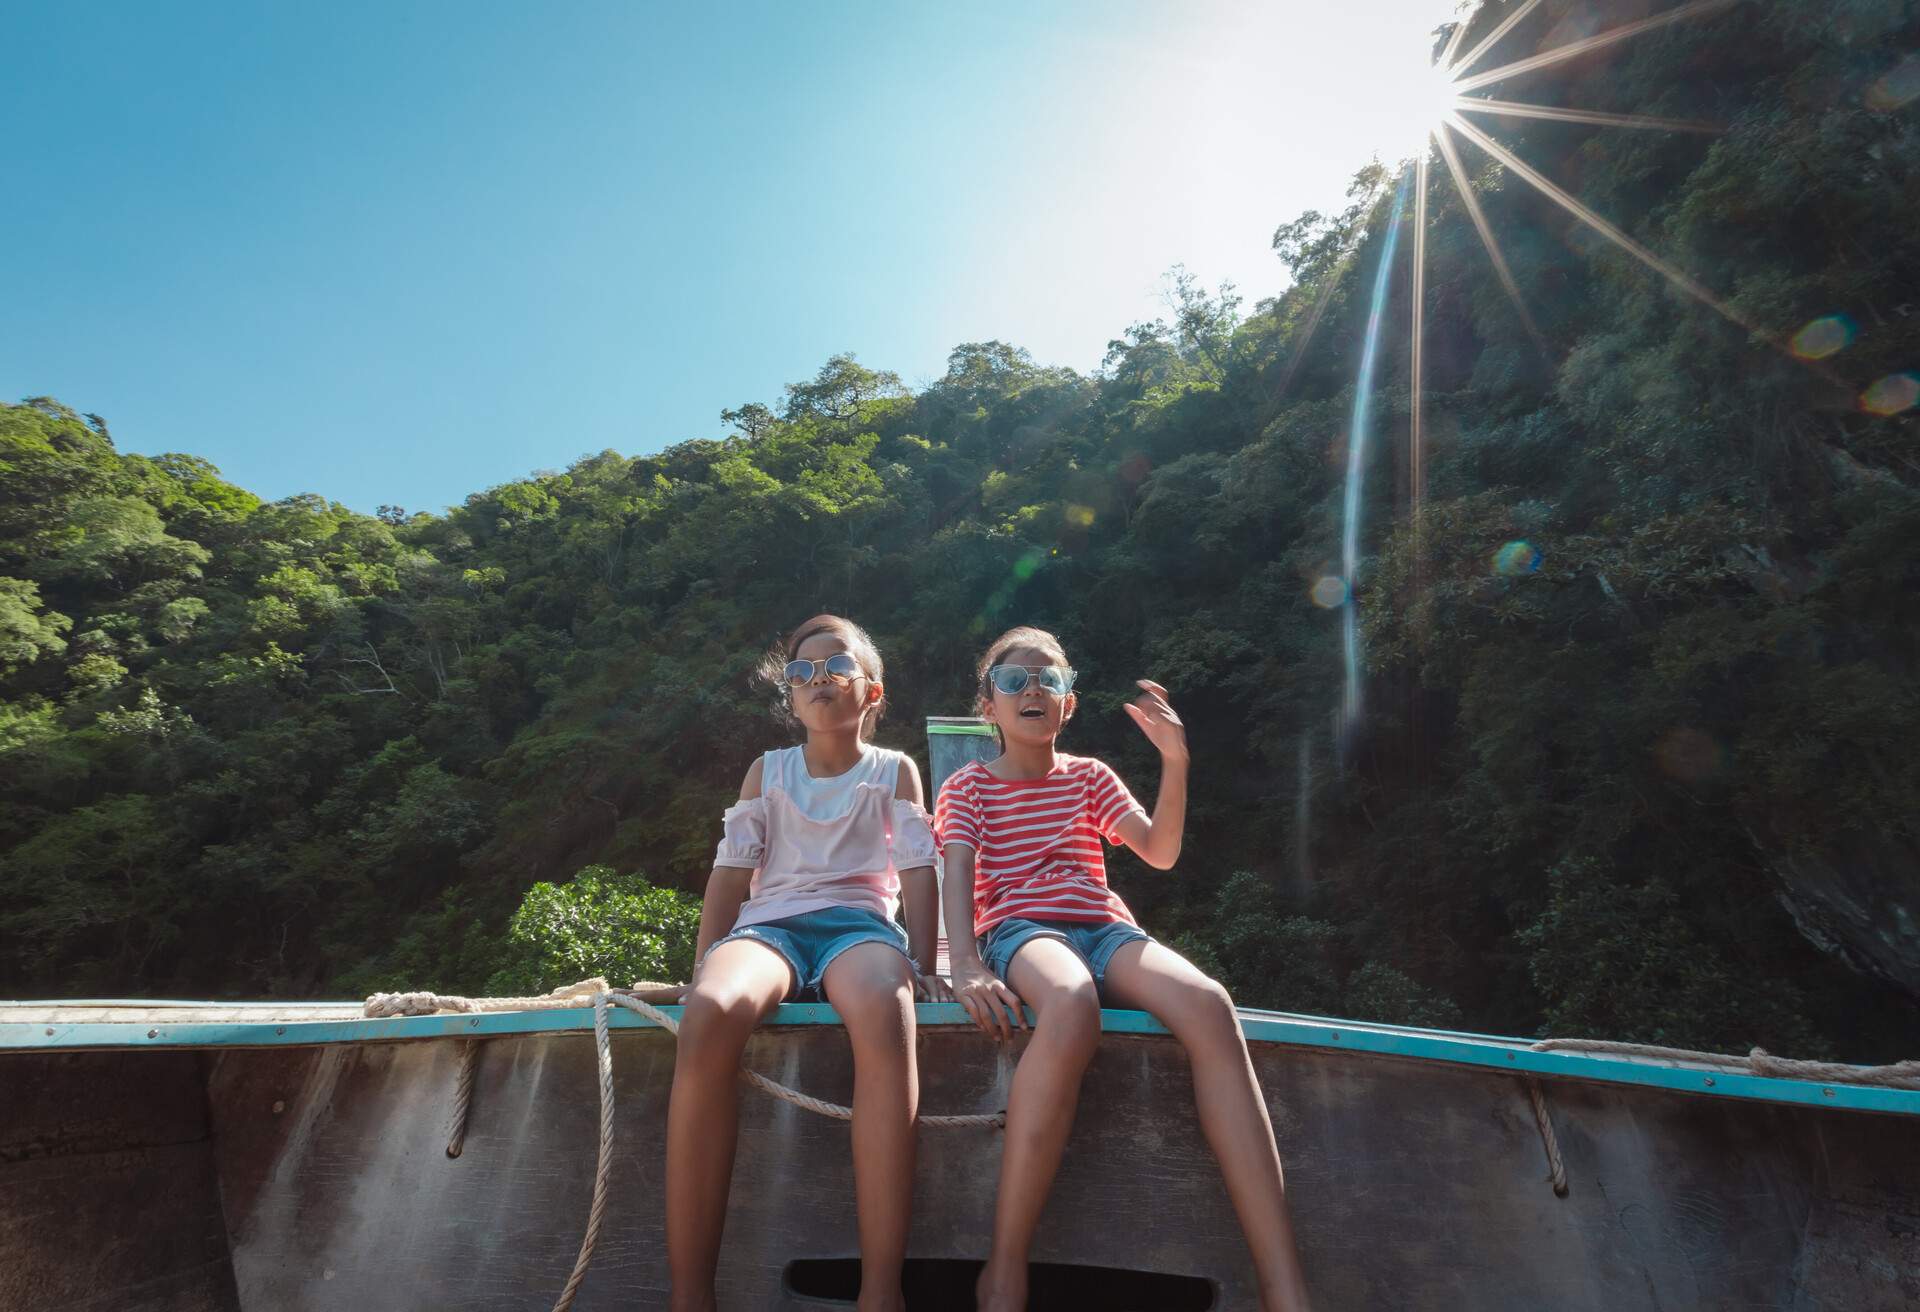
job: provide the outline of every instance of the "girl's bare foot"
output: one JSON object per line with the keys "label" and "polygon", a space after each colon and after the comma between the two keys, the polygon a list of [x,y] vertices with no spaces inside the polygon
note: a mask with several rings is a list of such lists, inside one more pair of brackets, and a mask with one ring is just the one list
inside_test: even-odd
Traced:
{"label": "girl's bare foot", "polygon": [[976,1299],[978,1312],[1025,1312],[1028,1292],[1027,1268],[1024,1263],[999,1266],[989,1260],[976,1283]]}

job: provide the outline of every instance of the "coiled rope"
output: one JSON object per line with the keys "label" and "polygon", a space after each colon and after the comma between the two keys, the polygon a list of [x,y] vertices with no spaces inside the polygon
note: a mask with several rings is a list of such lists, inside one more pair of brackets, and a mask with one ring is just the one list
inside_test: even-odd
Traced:
{"label": "coiled rope", "polygon": [[[589,1267],[605,1213],[613,1145],[614,1095],[607,1006],[612,1003],[637,1013],[677,1037],[678,1021],[636,994],[649,993],[664,1000],[680,996],[678,986],[636,982],[631,990],[610,990],[606,980],[596,977],[532,998],[472,998],[423,992],[380,994],[367,998],[363,1014],[372,1018],[448,1011],[470,1013],[569,1008],[589,1005],[593,1007],[600,1110],[599,1145],[588,1220],[576,1262],[552,1312],[568,1312]],[[852,1109],[795,1090],[752,1071],[740,1070],[743,1081],[789,1103],[822,1116],[851,1121]],[[456,1092],[455,1127],[447,1149],[448,1157],[458,1157],[464,1141],[478,1042],[470,1040],[463,1050]],[[917,1123],[937,1128],[999,1128],[1005,1125],[1005,1113],[920,1116]]]}
{"label": "coiled rope", "polygon": [[1906,1089],[1920,1089],[1920,1060],[1910,1059],[1887,1065],[1871,1066],[1779,1058],[1756,1046],[1746,1057],[1642,1044],[1589,1039],[1549,1038],[1530,1045],[1532,1051],[1553,1051],[1643,1057],[1662,1061],[1710,1066],[1764,1077]]}

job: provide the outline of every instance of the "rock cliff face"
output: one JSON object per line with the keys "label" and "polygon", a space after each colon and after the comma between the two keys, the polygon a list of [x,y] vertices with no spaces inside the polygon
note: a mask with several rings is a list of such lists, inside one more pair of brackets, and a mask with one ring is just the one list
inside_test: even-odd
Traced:
{"label": "rock cliff face", "polygon": [[1920,999],[1920,853],[1907,843],[1883,834],[1860,833],[1822,851],[1767,852],[1766,861],[1780,882],[1780,900],[1804,935],[1823,951],[1840,957],[1856,970],[1891,983]]}
{"label": "rock cliff face", "polygon": [[[1920,842],[1885,825],[1844,829],[1832,824],[1832,801],[1778,795],[1760,800],[1747,814],[1747,832],[1764,864],[1778,880],[1778,898],[1808,941],[1863,974],[1888,983],[1920,1000]],[[1833,645],[1869,659],[1891,688],[1910,687],[1916,676],[1913,630],[1879,625],[1884,618],[1842,598],[1823,615],[1821,627]],[[1848,550],[1844,543],[1830,551],[1802,557],[1770,555],[1764,548],[1742,547],[1725,562],[1760,595],[1789,605],[1834,582],[1833,554]],[[1914,491],[1890,471],[1867,466],[1839,446],[1824,450],[1831,491],[1842,498],[1868,498],[1867,504],[1912,506]],[[1890,736],[1850,758],[1843,768],[1869,775],[1876,791],[1892,796],[1911,795],[1911,785],[1888,776],[1906,764],[1907,747],[1896,728]],[[1864,510],[1849,515],[1850,528],[1861,529]],[[1810,806],[1824,812],[1814,826],[1806,809]],[[1786,818],[1800,810],[1797,823]]]}

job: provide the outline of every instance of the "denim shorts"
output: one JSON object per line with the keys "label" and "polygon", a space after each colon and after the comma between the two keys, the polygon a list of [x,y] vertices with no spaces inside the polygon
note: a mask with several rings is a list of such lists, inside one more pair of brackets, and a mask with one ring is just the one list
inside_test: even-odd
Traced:
{"label": "denim shorts", "polygon": [[1065,943],[1085,963],[1105,1003],[1105,975],[1112,957],[1119,948],[1136,941],[1152,942],[1151,937],[1135,926],[1123,921],[1085,922],[1012,918],[996,924],[980,942],[981,959],[997,977],[1006,982],[1013,959],[1021,947],[1035,938],[1050,938]]}
{"label": "denim shorts", "polygon": [[735,929],[712,946],[738,939],[750,939],[776,950],[791,968],[794,983],[784,1001],[812,1001],[821,999],[821,982],[830,963],[845,950],[865,942],[881,942],[897,950],[912,965],[906,933],[897,923],[865,908],[829,907],[778,920],[753,924]]}

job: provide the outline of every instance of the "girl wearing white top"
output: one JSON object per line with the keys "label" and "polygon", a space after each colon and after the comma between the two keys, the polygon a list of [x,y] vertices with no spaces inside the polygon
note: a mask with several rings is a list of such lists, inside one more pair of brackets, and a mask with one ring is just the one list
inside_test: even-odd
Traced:
{"label": "girl wearing white top", "polygon": [[[852,1143],[862,1274],[858,1307],[864,1312],[903,1310],[901,1273],[909,1226],[917,1105],[914,1000],[951,998],[933,972],[938,917],[934,846],[917,769],[910,757],[868,743],[885,705],[882,662],[868,634],[847,620],[823,614],[798,627],[765,664],[806,735],[805,745],[768,752],[747,771],[738,802],[723,815],[725,831],[705,893],[694,977],[685,998],[668,1122],[666,1234],[673,1310],[706,1312],[716,1306],[715,1275],[737,1138],[737,1072],[746,1042],[759,1021],[780,1002],[824,994],[846,1025],[854,1056]],[[907,931],[892,920],[904,890]]]}

